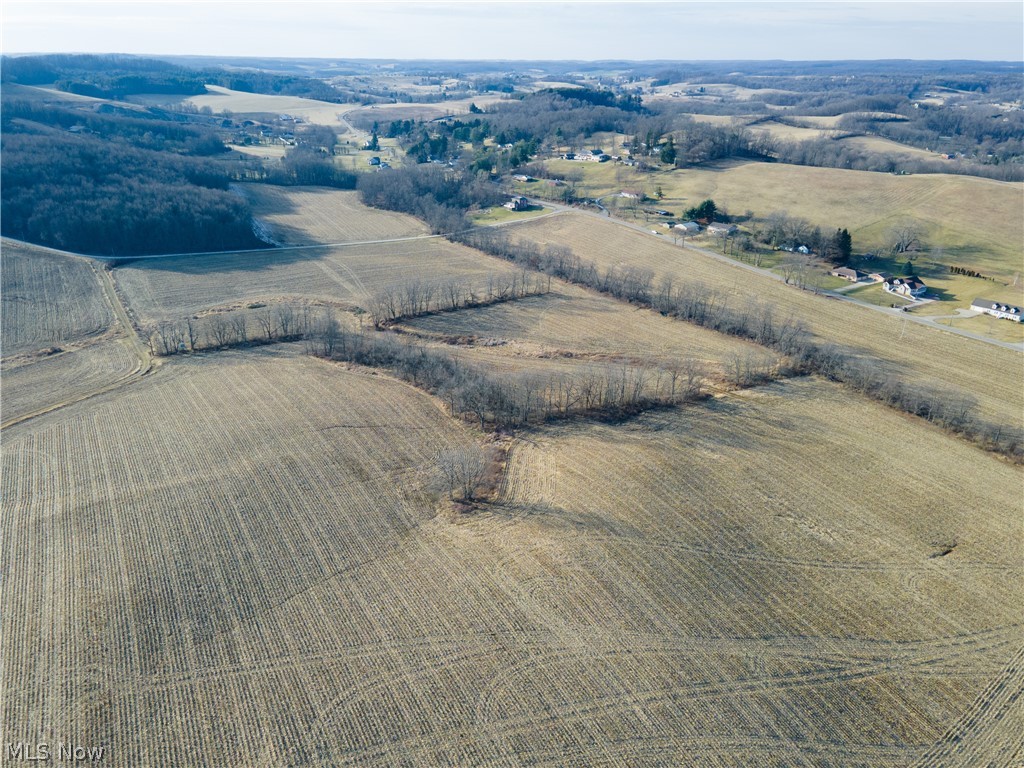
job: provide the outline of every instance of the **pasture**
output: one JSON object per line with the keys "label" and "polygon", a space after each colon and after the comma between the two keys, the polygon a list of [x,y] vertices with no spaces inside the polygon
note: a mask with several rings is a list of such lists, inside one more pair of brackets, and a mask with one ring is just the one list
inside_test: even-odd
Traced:
{"label": "pasture", "polygon": [[890,228],[908,218],[920,224],[927,251],[942,264],[958,264],[1009,282],[1020,269],[1020,247],[1024,239],[1024,185],[972,177],[933,174],[900,176],[878,173],[766,163],[728,163],[715,168],[682,169],[642,175],[628,168],[564,161],[548,162],[555,173],[572,167],[584,171],[586,181],[579,186],[581,194],[591,198],[613,193],[625,187],[643,188],[650,194],[660,185],[665,196],[657,205],[678,213],[709,198],[734,215],[750,210],[757,219],[776,211],[786,211],[830,231],[843,226],[852,233],[855,253],[881,250]]}
{"label": "pasture", "polygon": [[579,213],[566,213],[517,225],[509,230],[511,237],[545,246],[550,243],[568,246],[582,259],[593,261],[603,270],[613,267],[635,267],[654,271],[656,285],[662,276],[673,276],[677,282],[702,283],[727,298],[731,306],[766,303],[774,306],[777,318],[799,317],[816,336],[878,358],[886,369],[902,377],[950,389],[964,390],[977,397],[982,414],[990,418],[1019,426],[1024,407],[1024,394],[1019,385],[1021,358],[1018,352],[995,347],[909,322],[903,316],[811,294],[715,259],[692,248],[681,248],[666,241],[597,217]]}
{"label": "pasture", "polygon": [[[104,396],[4,431],[4,540],[24,543],[3,551],[4,731],[30,742],[50,733],[105,746],[113,764],[189,764],[197,758],[223,765],[493,765],[810,764],[902,766],[930,750],[940,756],[965,745],[995,762],[1018,746],[997,716],[1022,683],[1011,660],[1019,644],[1021,521],[1016,511],[1021,472],[931,429],[813,380],[786,383],[613,426],[586,423],[534,430],[513,441],[499,495],[467,517],[438,506],[436,450],[477,445],[477,438],[416,390],[365,370],[349,370],[280,349],[175,360],[118,397]],[[918,494],[895,493],[877,477],[895,477]]]}

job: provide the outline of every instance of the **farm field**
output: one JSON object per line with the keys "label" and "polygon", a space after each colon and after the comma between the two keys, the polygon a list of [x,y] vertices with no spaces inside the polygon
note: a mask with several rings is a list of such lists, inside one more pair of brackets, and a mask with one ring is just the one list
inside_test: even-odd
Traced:
{"label": "farm field", "polygon": [[256,251],[222,256],[139,260],[115,269],[114,278],[141,325],[147,326],[163,321],[174,321],[210,308],[280,300],[324,302],[352,307],[364,305],[379,289],[409,280],[435,281],[456,278],[482,284],[489,274],[507,274],[515,271],[511,265],[439,238],[425,238],[410,241],[322,248]]}
{"label": "farm field", "polygon": [[2,419],[5,423],[58,404],[73,401],[106,386],[125,380],[138,370],[139,361],[131,349],[121,339],[105,339],[83,347],[13,365],[5,361],[0,372],[2,379]]}
{"label": "farm field", "polygon": [[615,192],[625,187],[661,187],[665,196],[658,206],[678,212],[710,197],[732,214],[751,210],[756,217],[764,217],[774,211],[786,211],[826,228],[846,227],[852,233],[856,252],[878,250],[884,243],[886,233],[894,224],[908,218],[922,225],[926,245],[943,248],[941,263],[961,265],[1009,282],[1020,269],[1020,245],[1024,240],[1024,185],[972,177],[931,174],[902,176],[877,173],[765,163],[730,163],[714,169],[685,169],[642,176],[628,169],[557,160],[547,163],[556,172],[572,167],[583,170],[586,180],[580,187],[581,194],[592,198]]}
{"label": "farm field", "polygon": [[972,393],[978,400],[981,412],[987,417],[1019,426],[1024,408],[1024,396],[1019,385],[1021,358],[1018,352],[999,348],[918,325],[899,316],[811,294],[718,261],[693,249],[682,249],[667,242],[600,218],[577,213],[567,213],[520,224],[509,230],[513,237],[541,244],[555,243],[571,247],[577,256],[594,262],[601,268],[632,266],[653,270],[656,284],[662,275],[673,275],[679,282],[700,282],[728,297],[731,304],[750,302],[774,304],[777,317],[799,317],[819,337],[875,356],[892,371],[904,377]]}
{"label": "farm field", "polygon": [[663,364],[686,358],[701,360],[716,369],[725,358],[735,354],[764,353],[762,347],[688,324],[681,324],[649,310],[633,308],[609,298],[567,285],[559,285],[557,292],[490,306],[443,313],[403,321],[399,328],[427,338],[476,338],[479,342],[504,342],[494,352],[531,356],[595,359],[640,359]]}
{"label": "farm field", "polygon": [[102,288],[89,259],[58,253],[4,239],[0,290],[3,352],[4,358],[79,341],[104,333],[113,320],[113,315],[104,297]]}
{"label": "farm field", "polygon": [[[693,733],[686,759],[700,764],[817,765],[908,765],[924,746],[935,743],[933,766],[955,746],[942,741],[945,733],[976,700],[979,716],[964,733],[980,764],[1009,765],[1022,747],[1020,733],[1000,732],[1000,707],[984,712],[989,686],[1004,685],[1010,702],[1024,683],[1015,655],[1020,653],[1020,478],[1017,470],[970,453],[971,449],[823,382],[804,379],[718,400],[713,406],[650,414],[626,426],[578,425],[548,430],[515,444],[506,478],[506,557],[514,562],[524,548],[536,557],[534,598],[566,627],[635,633],[630,652],[637,665],[659,670],[636,701],[648,713],[681,713]],[[929,491],[916,498],[893,494],[878,472]],[[603,660],[588,679],[599,690],[616,680]],[[672,637],[717,638],[675,649],[650,641]],[[654,720],[639,727],[638,737],[652,739],[672,728]],[[844,753],[800,753],[840,741]],[[961,501],[976,498],[992,515],[979,516]],[[526,670],[508,686],[534,687]],[[966,655],[955,662],[939,648],[961,649]],[[592,596],[616,596],[605,609]],[[585,705],[566,691],[570,709]],[[508,532],[527,527],[521,539]],[[699,742],[695,734],[716,734]]]}
{"label": "farm field", "polygon": [[[114,764],[190,764],[197,754],[223,765],[644,765],[697,761],[706,764],[905,766],[927,751],[948,753],[947,732],[995,764],[1019,747],[1019,734],[994,734],[999,706],[1019,707],[1020,668],[1010,664],[1020,645],[1020,470],[821,381],[794,381],[613,426],[585,423],[534,430],[513,441],[500,495],[473,515],[438,514],[434,455],[438,448],[473,445],[478,439],[416,390],[365,370],[349,370],[281,349],[175,359],[119,397],[103,396],[4,431],[4,539],[27,543],[3,552],[4,732],[30,739],[51,729],[75,741],[104,743]],[[929,492],[907,498],[874,481],[880,472]]]}
{"label": "farm field", "polygon": [[254,216],[269,226],[271,237],[280,244],[298,245],[391,239],[429,234],[429,229],[419,220],[411,216],[367,207],[361,203],[357,192],[315,187],[279,187],[262,184],[239,185],[250,202]]}
{"label": "farm field", "polygon": [[229,111],[235,114],[288,114],[294,117],[299,117],[311,123],[326,125],[336,129],[343,128],[344,124],[339,116],[347,110],[348,105],[291,96],[281,95],[260,94],[233,90],[219,86],[207,85],[208,93],[185,98],[184,103],[190,104],[199,110],[207,106],[215,113]]}
{"label": "farm field", "polygon": [[936,152],[932,152],[916,147],[904,144],[877,136],[852,136],[839,140],[843,143],[872,152],[885,155],[903,156],[924,159],[936,159],[938,156]]}

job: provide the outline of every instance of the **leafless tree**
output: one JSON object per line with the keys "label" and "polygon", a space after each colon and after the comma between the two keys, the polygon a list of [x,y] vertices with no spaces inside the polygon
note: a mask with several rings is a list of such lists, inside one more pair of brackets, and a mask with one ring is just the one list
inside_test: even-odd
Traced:
{"label": "leafless tree", "polygon": [[886,246],[892,256],[903,254],[912,259],[922,247],[922,231],[920,226],[915,220],[902,220],[889,229],[886,236]]}
{"label": "leafless tree", "polygon": [[436,460],[451,499],[461,498],[468,501],[474,499],[487,467],[487,460],[483,450],[476,446],[445,449],[438,452]]}

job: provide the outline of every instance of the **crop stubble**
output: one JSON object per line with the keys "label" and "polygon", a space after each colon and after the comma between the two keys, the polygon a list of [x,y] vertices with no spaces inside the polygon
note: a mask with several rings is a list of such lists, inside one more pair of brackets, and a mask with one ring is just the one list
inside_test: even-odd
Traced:
{"label": "crop stubble", "polygon": [[1003,668],[1020,636],[1020,522],[1014,511],[1020,472],[911,420],[812,380],[786,383],[700,407],[651,414],[622,427],[587,424],[532,431],[515,441],[502,495],[473,517],[436,516],[430,493],[435,449],[474,441],[429,398],[385,377],[346,370],[281,349],[175,360],[119,398],[103,397],[12,429],[5,437],[3,492],[6,504],[3,556],[5,732],[30,741],[45,732],[108,744],[113,764],[196,763],[289,765],[652,764],[695,759],[709,765],[902,765],[936,742]]}

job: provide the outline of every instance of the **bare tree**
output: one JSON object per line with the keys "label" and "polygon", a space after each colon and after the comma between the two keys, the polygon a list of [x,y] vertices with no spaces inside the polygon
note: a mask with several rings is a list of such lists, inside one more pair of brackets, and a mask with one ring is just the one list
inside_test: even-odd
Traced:
{"label": "bare tree", "polygon": [[231,337],[231,329],[227,320],[222,314],[217,313],[212,316],[207,325],[207,332],[213,343],[213,346],[220,348],[227,346]]}
{"label": "bare tree", "polygon": [[451,499],[461,498],[468,501],[474,499],[487,467],[487,461],[482,449],[476,446],[446,449],[438,452],[436,460]]}
{"label": "bare tree", "polygon": [[907,254],[908,259],[912,259],[923,246],[921,229],[918,223],[912,220],[904,220],[891,227],[886,236],[886,247],[892,256]]}
{"label": "bare tree", "polygon": [[276,334],[277,326],[274,313],[269,308],[265,308],[256,314],[256,320],[262,331],[265,339],[269,341],[273,340]]}

